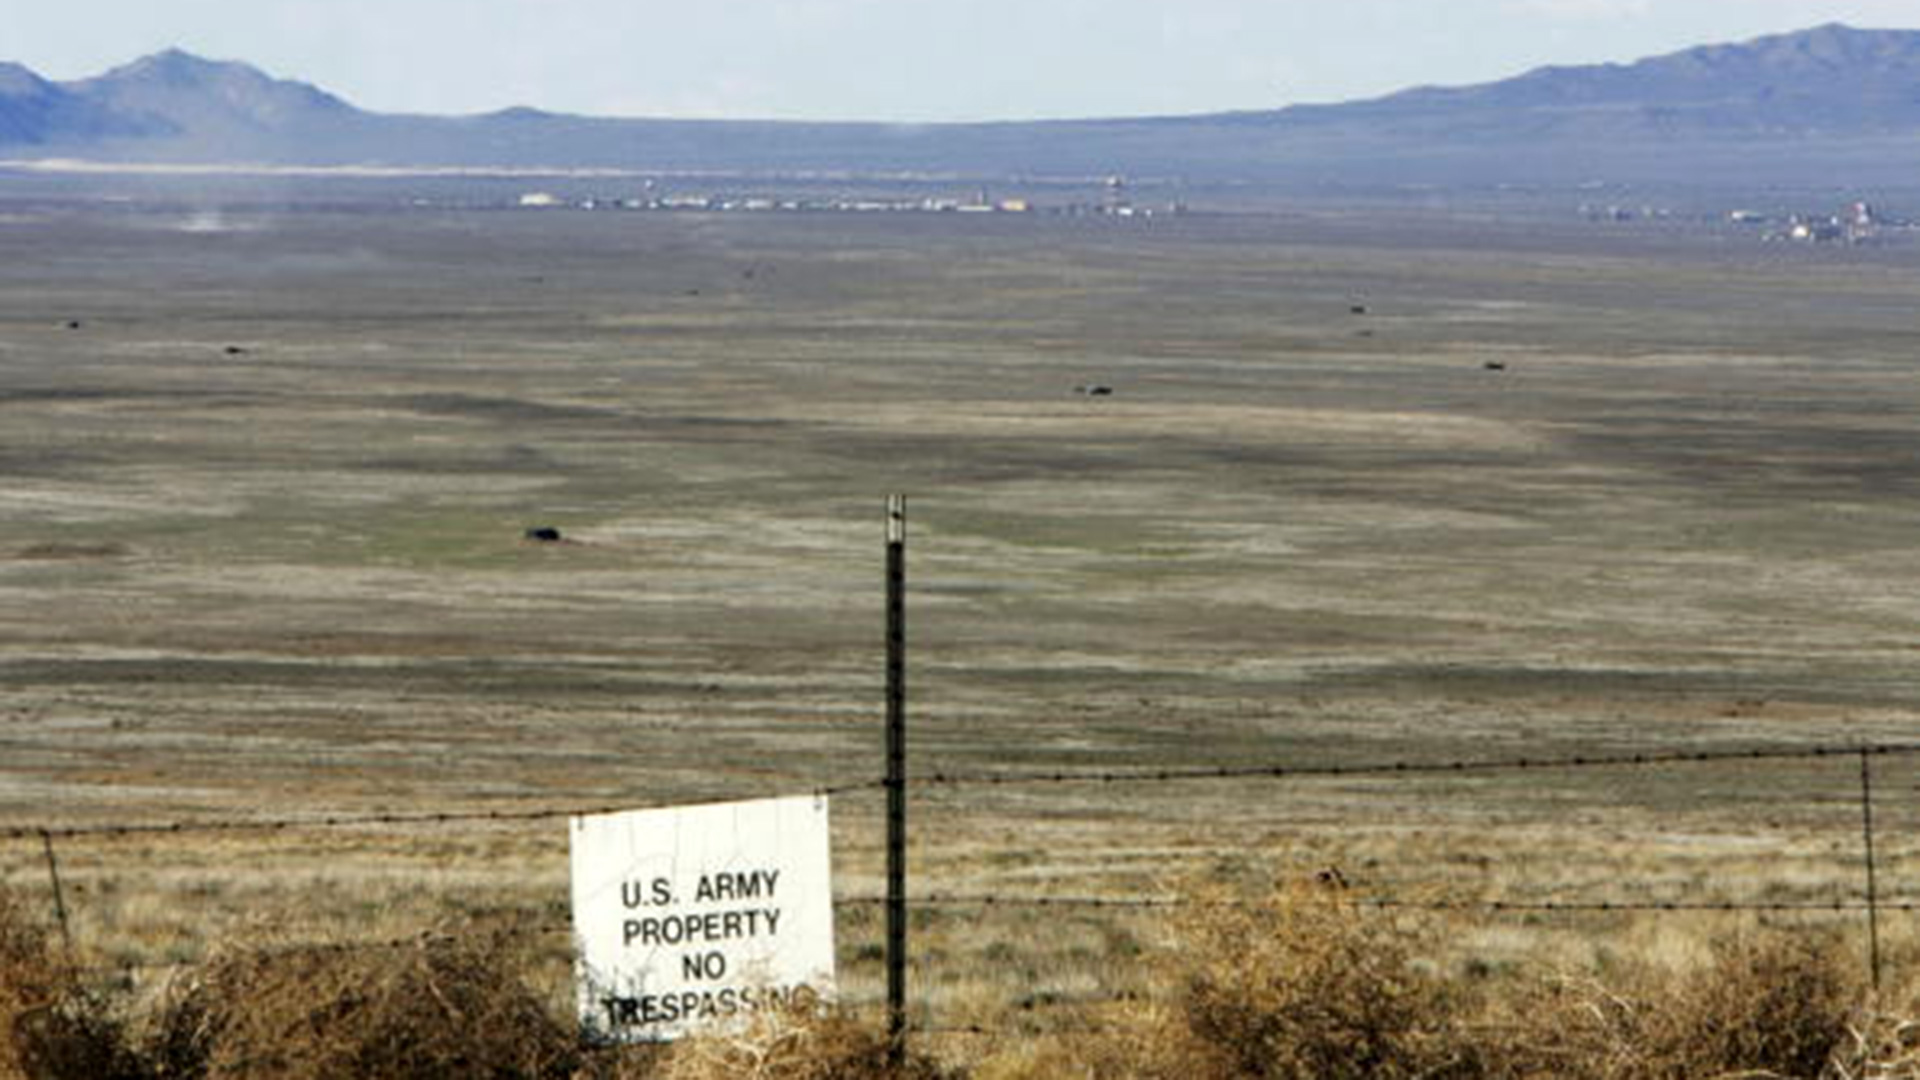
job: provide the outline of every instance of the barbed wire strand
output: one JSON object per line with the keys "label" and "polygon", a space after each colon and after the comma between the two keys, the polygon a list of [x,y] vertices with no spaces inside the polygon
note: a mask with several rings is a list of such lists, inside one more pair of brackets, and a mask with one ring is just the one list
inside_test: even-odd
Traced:
{"label": "barbed wire strand", "polygon": [[[1503,913],[1557,912],[1622,913],[1646,912],[1761,913],[1864,913],[1874,907],[1883,912],[1920,912],[1920,900],[1880,901],[1872,905],[1860,900],[1806,901],[1648,901],[1626,900],[1416,900],[1377,896],[1355,896],[1348,901],[1355,906],[1382,909]],[[1266,906],[1257,900],[1228,901],[1170,898],[970,896],[937,895],[908,899],[909,908],[981,908],[1165,910],[1192,907],[1226,907],[1256,909]],[[880,906],[886,903],[885,897],[848,897],[836,899],[836,906]]]}
{"label": "barbed wire strand", "polygon": [[[64,826],[26,825],[0,828],[0,839],[64,839],[239,832],[291,832],[393,826],[527,822],[685,806],[676,800],[641,803],[601,804],[459,811],[340,814],[304,817],[200,819],[167,822],[115,823]],[[862,781],[813,789],[810,794],[827,797],[883,788],[885,781]]]}
{"label": "barbed wire strand", "polygon": [[[1793,902],[1576,900],[1413,900],[1376,896],[1352,897],[1354,906],[1377,909],[1499,914],[1562,913],[1757,913],[1856,914],[1869,909],[1862,901]],[[1192,907],[1255,909],[1265,906],[1259,901],[1190,900],[1178,898],[930,896],[909,899],[908,907],[924,909],[950,907],[1030,909],[1149,910],[1161,911]],[[423,946],[456,939],[459,935],[444,931],[428,931],[396,937],[350,941],[313,941],[262,945],[257,951],[273,955],[367,951]],[[97,974],[201,967],[208,962],[204,960],[126,961],[82,966],[81,971]],[[570,922],[545,922],[501,929],[544,935],[571,935],[575,930]],[[1920,900],[1901,900],[1878,903],[1881,912],[1920,913]],[[835,897],[835,907],[883,906],[885,897]]]}
{"label": "barbed wire strand", "polygon": [[910,778],[909,785],[955,787],[1087,784],[1161,783],[1237,779],[1284,779],[1351,778],[1552,770],[1605,769],[1695,764],[1920,755],[1920,742],[1843,746],[1779,747],[1716,751],[1662,751],[1625,754],[1454,760],[1431,762],[1414,760],[1346,765],[1301,765],[1273,764],[1120,771],[1079,772],[1067,770],[1031,773],[932,773]]}
{"label": "barbed wire strand", "polygon": [[[1088,784],[1158,783],[1261,778],[1296,779],[1404,776],[1546,770],[1634,768],[1690,764],[1920,755],[1920,742],[1844,746],[1780,747],[1717,751],[1682,751],[1560,757],[1397,762],[1307,766],[1278,764],[1133,771],[972,774],[936,772],[908,779],[909,786],[940,787]],[[202,819],[155,823],[114,823],[75,826],[23,825],[0,828],[0,840],[226,832],[269,832],[393,826],[534,821],[666,807],[678,802],[544,807],[531,809],[326,815],[312,817]],[[813,788],[813,795],[830,796],[885,789],[889,781],[879,778]]]}

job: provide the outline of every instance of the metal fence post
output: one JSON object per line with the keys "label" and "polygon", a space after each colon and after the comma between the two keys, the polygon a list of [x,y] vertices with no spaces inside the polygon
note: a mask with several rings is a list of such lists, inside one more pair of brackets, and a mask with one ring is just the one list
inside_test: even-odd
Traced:
{"label": "metal fence post", "polygon": [[890,1056],[896,1066],[904,1060],[907,1024],[906,1001],[907,941],[906,866],[905,669],[905,496],[892,495],[887,502],[887,604],[886,627],[887,651],[886,732],[887,848],[887,991]]}
{"label": "metal fence post", "polygon": [[1860,752],[1861,797],[1869,939],[1869,962],[1873,989],[1877,996],[1882,988],[1882,963],[1880,943],[1876,860],[1872,800],[1871,751],[1863,748]]}
{"label": "metal fence post", "polygon": [[66,906],[51,831],[44,828],[40,830],[45,859],[50,879],[55,910],[69,962],[73,961],[74,947],[69,918]]}

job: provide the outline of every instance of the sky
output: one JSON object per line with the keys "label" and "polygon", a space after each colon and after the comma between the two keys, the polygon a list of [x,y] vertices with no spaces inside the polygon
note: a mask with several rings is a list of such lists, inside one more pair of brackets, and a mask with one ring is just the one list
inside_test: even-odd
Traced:
{"label": "sky", "polygon": [[1473,83],[1503,78],[1541,65],[1626,61],[1694,45],[1739,40],[1836,21],[1863,27],[1920,29],[1919,0],[1117,0],[55,0],[0,0],[0,55],[56,80],[85,77],[167,47],[253,64],[277,76],[314,83],[363,108],[387,112],[474,113],[518,105],[593,115],[919,122],[1182,114],[1366,98],[1416,85]]}

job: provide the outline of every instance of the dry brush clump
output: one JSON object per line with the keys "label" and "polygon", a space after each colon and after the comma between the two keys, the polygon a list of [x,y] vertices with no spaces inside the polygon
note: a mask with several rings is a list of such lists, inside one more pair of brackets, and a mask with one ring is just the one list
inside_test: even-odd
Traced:
{"label": "dry brush clump", "polygon": [[1170,943],[1159,976],[1164,985],[1162,1001],[1134,1006],[1108,1017],[1105,1033],[1082,1043],[1084,1074],[1116,1080],[1404,1080],[1474,1076],[1471,1046],[1461,1040],[1456,1022],[1460,1007],[1458,989],[1421,961],[1420,934],[1381,913],[1362,909],[1337,889],[1315,883],[1284,887],[1253,901],[1221,888],[1203,887],[1172,919]]}
{"label": "dry brush clump", "polygon": [[19,1030],[27,1017],[61,998],[63,980],[47,943],[45,931],[30,919],[13,893],[0,890],[0,1080],[12,1080],[26,1075],[21,1060]]}
{"label": "dry brush clump", "polygon": [[173,990],[156,1023],[148,1054],[164,1075],[224,1080],[425,1080],[442,1077],[476,1080],[538,1080],[567,1077],[579,1063],[574,1035],[526,980],[530,935],[518,927],[453,927],[405,943],[374,947],[314,946],[233,950],[214,958]]}
{"label": "dry brush clump", "polygon": [[1768,1071],[1787,1076],[1817,1077],[1826,1071],[1847,1036],[1849,1025],[1870,996],[1855,966],[1847,962],[1839,939],[1815,932],[1771,930],[1745,933],[1714,942],[1711,961],[1679,977],[1667,999],[1671,1027],[1656,1029],[1655,1046],[1667,1050],[1683,1069],[1717,1068],[1723,1072]]}
{"label": "dry brush clump", "polygon": [[128,1046],[120,1016],[102,996],[87,991],[70,959],[55,949],[46,927],[32,915],[16,894],[0,888],[0,1080],[139,1080],[147,1074],[144,1064]]}
{"label": "dry brush clump", "polygon": [[1850,1026],[1845,1044],[1835,1053],[1830,1072],[1831,1080],[1920,1080],[1920,1000],[1915,1000],[1916,1011],[1909,1017],[1880,1013],[1871,1014]]}
{"label": "dry brush clump", "polygon": [[1444,975],[1433,933],[1360,905],[1339,890],[1303,884],[1251,900],[1209,887],[1173,918],[1154,998],[1105,1013],[1095,1033],[1046,1047],[1044,1053],[1011,1046],[983,1062],[978,1075],[996,1080],[1073,1076],[1096,1080],[1412,1080],[1920,1080],[1920,1025],[1867,1010],[1871,998],[1840,939],[1806,931],[1749,930],[1715,941],[1703,963],[1676,971],[1645,964],[1600,979],[1516,976],[1489,983]]}
{"label": "dry brush clump", "polygon": [[1578,1080],[1693,1080],[1704,1077],[1790,1078],[1812,1080],[1832,1076],[1869,997],[1833,939],[1807,932],[1747,931],[1713,942],[1707,962],[1676,972],[1642,966],[1605,984],[1591,977],[1562,979],[1516,988],[1496,1008],[1508,1019],[1498,1026],[1499,1052],[1487,1055],[1507,1077],[1554,1076]]}
{"label": "dry brush clump", "polygon": [[1090,1007],[1077,1020],[1087,1033],[1012,1037],[964,1071],[911,1051],[896,1065],[880,1024],[819,1003],[765,1012],[673,1045],[582,1049],[574,1027],[534,985],[537,936],[514,924],[458,926],[392,945],[227,948],[169,988],[149,1015],[143,1040],[130,1045],[117,1018],[129,1007],[89,992],[48,934],[12,897],[0,901],[0,1080],[438,1080],[1039,1080],[1732,1080],[1920,1080],[1920,1000],[1875,1010],[1842,940],[1806,931],[1745,930],[1714,942],[1700,963],[1672,969],[1644,963],[1593,977],[1450,978],[1434,928],[1357,903],[1343,890],[1305,883],[1251,899],[1219,887],[1201,887],[1170,917],[1165,945],[1153,958],[1154,992],[1115,1008]]}
{"label": "dry brush clump", "polygon": [[956,1080],[930,1057],[907,1051],[896,1065],[891,1059],[891,1042],[884,1028],[830,1006],[802,1004],[758,1012],[738,1026],[716,1029],[678,1044],[648,1080]]}

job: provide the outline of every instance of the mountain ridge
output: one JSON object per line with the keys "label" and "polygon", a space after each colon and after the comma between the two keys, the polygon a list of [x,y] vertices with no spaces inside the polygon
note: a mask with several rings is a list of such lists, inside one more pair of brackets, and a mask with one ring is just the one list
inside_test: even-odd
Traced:
{"label": "mountain ridge", "polygon": [[51,83],[19,64],[0,64],[0,157],[26,150],[95,160],[452,166],[570,166],[753,171],[952,172],[983,175],[1135,173],[1211,178],[1492,183],[1608,178],[1673,180],[1722,172],[1791,180],[1815,177],[1823,160],[1858,173],[1893,175],[1920,170],[1920,134],[1920,31],[1861,29],[1830,23],[1805,30],[1691,48],[1626,63],[1543,66],[1506,79],[1464,86],[1419,86],[1368,100],[1186,116],[905,125],[853,122],[621,119],[551,113],[525,105],[466,117],[418,116],[365,111],[315,85],[271,76],[243,62],[207,60],[173,48],[75,82]]}
{"label": "mountain ridge", "polygon": [[1795,130],[1864,132],[1920,129],[1920,31],[1856,29],[1835,23],[1791,34],[1770,35],[1745,43],[1706,45],[1627,63],[1540,67],[1503,80],[1464,86],[1419,86],[1370,100],[1330,105],[1297,106],[1260,115],[1274,122],[1325,123],[1384,117],[1407,123],[1446,113],[1453,119],[1496,111],[1535,114],[1560,109],[1560,127],[1572,129],[1610,113],[1617,132],[1620,117],[1638,115],[1650,134],[1673,134],[1680,128],[1711,137],[1738,137]]}

